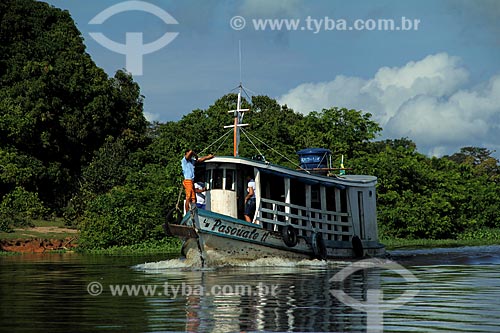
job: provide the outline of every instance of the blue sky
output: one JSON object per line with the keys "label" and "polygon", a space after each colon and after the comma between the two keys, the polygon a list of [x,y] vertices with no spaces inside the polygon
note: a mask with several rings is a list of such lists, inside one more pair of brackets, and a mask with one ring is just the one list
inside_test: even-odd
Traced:
{"label": "blue sky", "polygon": [[[167,24],[155,14],[135,10],[118,13],[99,25],[88,23],[106,8],[126,1],[103,1],[51,0],[46,2],[70,12],[84,38],[88,52],[96,63],[112,76],[116,70],[126,68],[125,55],[114,52],[95,41],[88,33],[100,32],[115,42],[124,43],[126,32],[143,32],[143,43],[153,42],[168,32],[179,33],[172,41],[157,51],[143,56],[142,75],[133,75],[145,97],[145,113],[149,119],[162,122],[177,120],[194,109],[206,109],[218,98],[232,91],[240,81],[238,45],[241,40],[243,85],[257,94],[267,95],[301,113],[337,106],[359,109],[371,113],[384,129],[381,138],[408,137],[416,142],[420,152],[430,155],[452,154],[464,146],[480,146],[500,152],[500,1],[492,0],[347,1],[325,0],[257,0],[235,1],[194,0],[182,1],[147,1],[171,15],[179,24]],[[365,24],[382,19],[393,19],[397,27],[402,19],[419,20],[418,29],[385,31],[373,30],[332,30],[326,28],[325,19],[334,21],[339,29],[343,20],[351,27],[357,19]],[[258,19],[301,20],[297,30],[257,30],[252,23]],[[234,30],[229,23],[234,16],[241,16],[247,23],[242,30]],[[310,30],[305,22],[316,22],[318,28]]]}

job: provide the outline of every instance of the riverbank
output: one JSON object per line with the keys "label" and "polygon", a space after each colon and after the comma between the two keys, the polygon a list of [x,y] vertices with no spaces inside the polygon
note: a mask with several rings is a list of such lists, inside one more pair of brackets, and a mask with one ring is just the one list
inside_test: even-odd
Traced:
{"label": "riverbank", "polygon": [[500,245],[500,228],[479,228],[475,229],[471,229],[457,236],[457,239],[409,239],[381,238],[380,242],[385,245],[387,250],[411,249],[434,248],[448,248],[452,247],[475,246]]}
{"label": "riverbank", "polygon": [[23,238],[0,240],[0,250],[5,252],[26,253],[41,253],[57,251],[66,251],[71,250],[77,247],[76,241],[76,237],[66,237],[64,238],[33,238],[23,239]]}
{"label": "riverbank", "polygon": [[455,247],[476,246],[496,245],[500,245],[500,239],[484,238],[486,239],[445,239],[441,240],[421,239],[412,240],[402,239],[385,239],[380,242],[385,245],[387,251],[395,250],[408,249],[439,248],[451,248]]}
{"label": "riverbank", "polygon": [[[33,238],[23,239],[19,238],[9,239],[0,239],[0,255],[4,254],[23,253],[42,253],[54,251],[66,251],[70,250],[88,254],[103,255],[142,255],[147,254],[180,253],[181,245],[181,241],[177,239],[167,238],[160,240],[150,240],[138,244],[123,246],[115,246],[105,249],[96,249],[86,250],[78,249],[77,236],[72,237],[44,238]],[[382,241],[388,251],[433,248],[447,248],[471,246],[500,245],[500,239],[451,240],[453,239],[441,240],[427,240],[425,239],[417,240],[391,239]]]}
{"label": "riverbank", "polygon": [[0,255],[6,255],[30,253],[47,253],[56,251],[60,252],[75,251],[83,254],[104,255],[119,255],[136,256],[156,254],[168,254],[172,253],[180,255],[181,245],[181,241],[177,239],[167,238],[160,240],[151,240],[138,244],[123,246],[115,246],[104,249],[82,249],[78,247],[78,241],[77,237],[68,237],[61,239],[34,238],[24,239],[6,239],[0,240]]}
{"label": "riverbank", "polygon": [[[78,248],[78,230],[66,227],[61,219],[53,221],[33,221],[33,227],[14,229],[14,232],[8,233],[4,232],[0,233],[0,254],[27,253],[42,253],[58,251],[78,251],[84,253],[100,255],[140,255],[147,254],[180,253],[181,247],[181,240],[174,238],[165,238],[161,240],[148,240],[138,244],[123,246],[115,246],[104,249],[83,250]],[[448,239],[440,240],[418,239],[414,240],[402,239],[382,239],[381,241],[386,247],[387,251],[406,249],[445,248],[471,246],[500,245],[500,231],[496,229],[491,229],[487,232],[482,231],[464,239]]]}
{"label": "riverbank", "polygon": [[6,252],[25,253],[40,253],[58,251],[66,251],[76,249],[78,241],[78,231],[75,229],[67,228],[64,224],[62,220],[56,220],[52,221],[33,221],[33,226],[25,228],[16,228],[11,232],[0,232],[0,251]]}
{"label": "riverbank", "polygon": [[88,254],[107,255],[140,255],[149,254],[180,253],[181,243],[180,239],[169,238],[165,238],[161,240],[148,240],[138,244],[123,246],[115,246],[104,249],[89,249],[84,250],[78,247],[78,230],[66,227],[61,219],[52,221],[32,221],[33,227],[21,228],[16,228],[11,232],[0,232],[0,255],[7,255],[29,253],[45,253],[57,251],[65,252],[68,251],[75,251]]}

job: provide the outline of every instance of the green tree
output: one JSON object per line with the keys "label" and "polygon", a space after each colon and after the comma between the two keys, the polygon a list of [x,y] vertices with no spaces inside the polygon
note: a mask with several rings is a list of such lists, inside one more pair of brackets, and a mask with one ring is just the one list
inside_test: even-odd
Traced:
{"label": "green tree", "polygon": [[9,232],[13,226],[22,227],[31,225],[31,220],[36,219],[43,218],[47,211],[43,204],[39,199],[37,193],[30,192],[21,187],[17,187],[6,195],[5,195],[0,203],[0,231],[5,231]]}
{"label": "green tree", "polygon": [[[0,151],[10,154],[9,161],[10,175],[17,174],[17,180],[10,177],[1,177],[0,195],[5,195],[9,190],[20,184],[39,193],[40,197],[48,206],[58,209],[65,206],[72,195],[78,191],[81,171],[92,160],[95,151],[99,149],[108,137],[122,138],[130,148],[140,146],[147,124],[142,112],[142,99],[138,86],[126,72],[118,71],[114,78],[109,79],[102,69],[98,68],[86,52],[81,35],[67,11],[63,11],[34,0],[5,0],[0,5],[0,97]],[[20,173],[14,169],[25,170]],[[24,157],[30,160],[29,164]]]}
{"label": "green tree", "polygon": [[350,157],[354,157],[358,153],[366,149],[366,144],[371,140],[376,138],[381,129],[379,125],[371,119],[371,114],[356,110],[335,107],[328,109],[323,109],[320,113],[312,112],[304,117],[303,121],[298,123],[293,130],[296,146],[309,147],[318,147],[329,148],[337,155],[344,154]]}
{"label": "green tree", "polygon": [[464,147],[459,150],[461,151],[450,156],[446,156],[444,157],[464,167],[468,166],[472,167],[474,174],[479,175],[487,175],[489,179],[499,183],[500,179],[500,168],[499,161],[495,158],[491,156],[494,152],[485,148],[477,147]]}
{"label": "green tree", "polygon": [[469,227],[469,214],[464,207],[468,200],[467,183],[455,164],[445,159],[429,158],[417,152],[416,145],[407,138],[395,140],[389,140],[371,143],[368,152],[352,162],[356,172],[374,175],[378,177],[377,191],[378,200],[378,218],[381,234],[389,237],[410,238],[452,238]]}

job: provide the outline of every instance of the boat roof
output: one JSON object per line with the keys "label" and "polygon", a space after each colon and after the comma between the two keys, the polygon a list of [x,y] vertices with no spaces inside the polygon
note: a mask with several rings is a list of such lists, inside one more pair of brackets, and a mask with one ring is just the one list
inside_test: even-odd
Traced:
{"label": "boat roof", "polygon": [[269,163],[270,162],[260,161],[242,157],[224,156],[217,156],[204,162],[205,164],[227,163],[245,165],[257,168],[264,173],[276,174],[285,177],[294,178],[311,185],[320,184],[327,186],[334,186],[340,188],[350,187],[354,186],[361,187],[368,187],[375,186],[377,179],[375,176],[367,175],[349,175],[327,176],[309,173],[304,170],[295,170],[290,168]]}

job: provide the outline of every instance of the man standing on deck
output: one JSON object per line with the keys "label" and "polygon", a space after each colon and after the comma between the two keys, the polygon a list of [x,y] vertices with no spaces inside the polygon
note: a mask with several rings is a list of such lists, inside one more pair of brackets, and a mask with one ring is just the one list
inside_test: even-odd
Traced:
{"label": "man standing on deck", "polygon": [[194,189],[196,196],[196,206],[201,209],[206,209],[206,195],[202,192],[206,192],[207,190],[203,181],[198,181],[194,183]]}
{"label": "man standing on deck", "polygon": [[189,211],[190,203],[196,204],[196,197],[194,188],[195,168],[195,164],[203,162],[214,157],[214,155],[210,154],[199,159],[192,149],[187,149],[183,158],[181,162],[182,166],[183,176],[184,176],[183,185],[185,189],[186,194],[185,205],[185,211],[187,212]]}
{"label": "man standing on deck", "polygon": [[252,222],[253,216],[255,212],[256,204],[256,200],[255,191],[256,187],[254,179],[250,176],[247,176],[247,194],[245,197],[245,208],[244,215],[245,221],[250,222]]}

